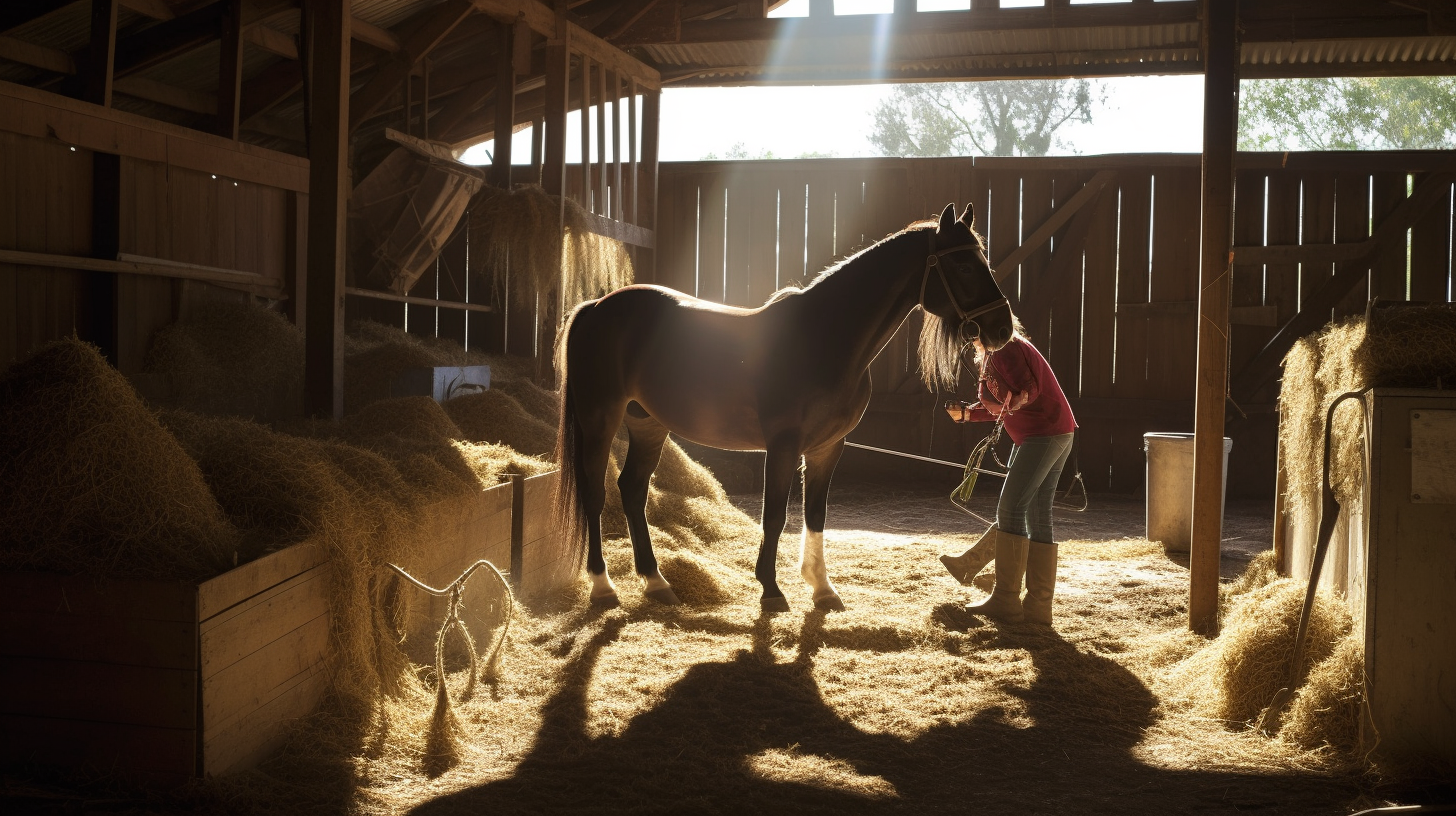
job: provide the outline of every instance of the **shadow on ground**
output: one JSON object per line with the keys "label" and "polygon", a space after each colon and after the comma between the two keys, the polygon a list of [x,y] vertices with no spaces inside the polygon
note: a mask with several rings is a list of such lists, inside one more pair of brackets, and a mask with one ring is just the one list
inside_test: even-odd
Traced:
{"label": "shadow on ground", "polygon": [[[587,736],[587,690],[597,658],[632,617],[604,618],[593,637],[580,639],[564,670],[564,684],[546,705],[536,744],[510,777],[432,800],[412,812],[418,816],[485,813],[629,812],[650,813],[1130,813],[1336,813],[1359,794],[1352,782],[1315,775],[1264,776],[1159,770],[1137,761],[1131,751],[1155,719],[1155,698],[1134,675],[1109,659],[1081,652],[1049,629],[1028,625],[996,626],[947,604],[930,612],[938,626],[975,633],[979,649],[1027,649],[1036,671],[1029,688],[1009,690],[1025,701],[1027,728],[991,709],[964,721],[934,727],[911,740],[863,731],[843,719],[824,701],[811,671],[816,653],[825,643],[824,612],[805,613],[796,655],[776,660],[767,616],[752,625],[752,647],[729,660],[692,666],[654,710],[638,716],[619,736]],[[853,771],[777,781],[755,772],[749,759],[769,749],[833,759]],[[855,776],[880,778],[872,784],[852,784]]]}

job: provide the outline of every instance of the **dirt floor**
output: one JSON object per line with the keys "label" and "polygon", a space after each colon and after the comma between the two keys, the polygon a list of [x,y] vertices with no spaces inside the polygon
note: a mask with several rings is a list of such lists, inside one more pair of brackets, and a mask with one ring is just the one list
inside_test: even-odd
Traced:
{"label": "dirt floor", "polygon": [[[796,573],[798,526],[792,520],[781,551],[779,575],[794,611],[761,615],[751,571],[757,540],[725,541],[708,552],[664,554],[664,574],[677,585],[684,605],[666,608],[641,598],[625,541],[610,542],[608,557],[623,599],[620,609],[587,610],[582,591],[536,602],[518,617],[501,680],[455,706],[463,737],[459,760],[450,768],[431,767],[417,750],[363,744],[354,758],[309,744],[318,738],[306,725],[283,758],[239,779],[217,781],[159,808],[166,811],[411,813],[423,816],[494,813],[1206,813],[1335,814],[1386,804],[1394,799],[1375,781],[1246,729],[1200,717],[1186,702],[1199,683],[1170,671],[1204,642],[1186,632],[1187,569],[1144,540],[1142,500],[1094,495],[1086,513],[1058,512],[1062,551],[1054,626],[1004,625],[968,614],[962,605],[984,598],[990,571],[971,589],[946,576],[935,556],[963,549],[983,527],[947,503],[948,485],[880,487],[843,483],[832,492],[827,541],[830,574],[848,607],[843,613],[815,611]],[[1270,546],[1271,506],[1229,501],[1222,575],[1233,578],[1255,553]],[[756,519],[758,497],[733,499]],[[425,729],[421,720],[394,722],[394,729]],[[989,516],[994,496],[971,502]],[[460,671],[449,682],[458,694],[464,682]]]}

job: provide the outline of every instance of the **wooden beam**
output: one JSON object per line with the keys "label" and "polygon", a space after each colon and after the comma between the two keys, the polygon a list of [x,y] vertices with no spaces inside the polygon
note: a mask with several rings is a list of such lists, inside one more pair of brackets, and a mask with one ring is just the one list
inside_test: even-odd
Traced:
{"label": "wooden beam", "polygon": [[308,236],[307,241],[305,400],[308,413],[319,418],[340,418],[343,410],[343,293],[345,277],[347,210],[349,190],[348,144],[350,93],[350,0],[315,0],[305,6],[310,40],[310,98],[311,102]]}
{"label": "wooden beam", "polygon": [[[617,46],[568,20],[565,25],[574,52],[588,56],[595,62],[606,65],[620,74],[638,79],[639,83],[649,88],[661,88],[661,78],[658,71],[633,57]],[[558,37],[556,18],[550,7],[536,0],[472,0],[476,8],[500,21],[511,22],[518,19],[527,24],[532,30],[549,38]]]}
{"label": "wooden beam", "polygon": [[226,138],[235,140],[239,138],[243,59],[243,0],[223,0],[228,5],[222,17],[220,37],[216,132]]}
{"label": "wooden beam", "polygon": [[215,2],[138,32],[119,41],[116,47],[115,72],[118,77],[125,76],[145,70],[217,39],[224,10],[224,3]]}
{"label": "wooden beam", "polygon": [[393,294],[388,292],[346,286],[343,292],[347,295],[432,307],[481,312],[495,312],[495,308],[487,304],[471,303]]}
{"label": "wooden beam", "polygon": [[544,153],[542,163],[542,186],[548,194],[563,195],[565,187],[566,124],[569,94],[570,55],[569,46],[570,40],[563,10],[561,19],[563,24],[559,33],[548,38],[546,49],[546,64]]}
{"label": "wooden beam", "polygon": [[252,272],[224,269],[121,254],[115,260],[0,249],[0,263],[59,269],[107,272],[115,274],[129,274],[203,281],[242,289],[275,298],[283,296],[274,281]]}
{"label": "wooden beam", "polygon": [[1075,194],[1053,213],[1025,239],[1021,245],[1011,251],[999,261],[993,264],[993,268],[999,270],[996,274],[998,284],[1003,281],[1028,257],[1051,238],[1070,218],[1096,197],[1101,190],[1116,177],[1116,170],[1101,170]]}
{"label": "wooden beam", "polygon": [[351,21],[351,35],[354,39],[380,49],[388,53],[397,53],[402,47],[399,37],[391,31],[367,22],[355,16]]}
{"label": "wooden beam", "polygon": [[265,113],[302,88],[304,78],[302,63],[292,60],[273,63],[244,84],[240,97],[239,119],[245,123]]}
{"label": "wooden beam", "polygon": [[1384,246],[1394,239],[1403,242],[1406,231],[1436,203],[1445,201],[1456,175],[1436,172],[1421,180],[1412,194],[1383,220],[1368,239],[1357,243],[1336,245],[1362,248],[1361,254],[1339,264],[1334,275],[1302,300],[1300,309],[1266,344],[1232,380],[1230,392],[1241,403],[1251,399],[1277,376],[1285,356],[1296,341],[1327,323],[1332,310],[1368,272],[1371,258]]}
{"label": "wooden beam", "polygon": [[77,71],[75,61],[70,54],[62,50],[36,44],[9,36],[0,35],[0,58],[66,75],[74,75]]}
{"label": "wooden beam", "polygon": [[376,111],[401,85],[414,69],[430,52],[442,40],[475,9],[470,0],[448,0],[424,13],[421,22],[402,43],[400,51],[382,63],[376,74],[351,98],[349,125],[351,131]]}
{"label": "wooden beam", "polygon": [[[495,90],[496,99],[495,106],[494,148],[491,178],[493,184],[507,190],[511,189],[511,182],[513,151],[512,139],[515,114],[515,102],[516,66],[519,61],[517,51],[519,40],[516,29],[528,30],[523,23],[519,22],[500,26],[499,33]],[[443,133],[455,122],[440,125]]]}
{"label": "wooden beam", "polygon": [[297,60],[299,56],[296,42],[292,37],[266,25],[259,24],[245,28],[244,37],[248,42],[261,49],[290,60]]}
{"label": "wooden beam", "polygon": [[213,116],[217,114],[217,98],[208,93],[181,88],[141,77],[134,76],[116,80],[114,92],[166,105],[181,110]]}
{"label": "wooden beam", "polygon": [[659,0],[623,0],[612,14],[605,19],[596,29],[596,33],[609,42],[620,36],[628,30],[653,8],[658,4]]}
{"label": "wooden beam", "polygon": [[[658,226],[659,135],[661,90],[645,90],[642,95],[643,99],[642,128],[641,189],[637,191],[637,224],[656,233]],[[639,261],[645,255],[646,263],[638,263],[638,268],[648,281],[657,281],[656,261],[658,256],[654,252],[639,254]]]}
{"label": "wooden beam", "polygon": [[86,63],[82,100],[110,108],[113,88],[116,47],[117,20],[119,5],[118,0],[91,0],[90,39],[86,54]]}
{"label": "wooden beam", "polygon": [[592,233],[618,241],[624,244],[651,249],[655,247],[655,233],[648,229],[601,215],[596,213],[587,213],[584,226]]}
{"label": "wooden beam", "polygon": [[175,11],[168,4],[165,0],[121,0],[121,5],[151,19],[162,21],[173,19],[176,15]]}
{"label": "wooden beam", "polygon": [[71,5],[67,3],[58,4],[53,0],[5,0],[0,6],[0,33],[6,33]]}
{"label": "wooden beam", "polygon": [[1194,464],[1190,566],[1189,626],[1192,631],[1209,636],[1218,634],[1218,592],[1223,505],[1224,463],[1223,443],[1227,388],[1234,158],[1237,132],[1239,47],[1238,34],[1238,0],[1204,0],[1204,50],[1205,58],[1201,252],[1195,419]]}

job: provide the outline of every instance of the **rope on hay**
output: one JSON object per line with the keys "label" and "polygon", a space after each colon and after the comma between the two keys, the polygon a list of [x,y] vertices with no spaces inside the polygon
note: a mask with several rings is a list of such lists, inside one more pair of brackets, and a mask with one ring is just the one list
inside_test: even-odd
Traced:
{"label": "rope on hay", "polygon": [[434,596],[447,598],[447,614],[438,632],[435,648],[435,667],[437,678],[437,711],[450,705],[445,681],[444,658],[445,639],[452,629],[458,628],[465,642],[470,662],[468,684],[461,698],[467,700],[473,692],[476,680],[477,654],[474,642],[460,614],[463,609],[462,593],[465,583],[476,570],[484,566],[499,580],[505,594],[506,614],[501,634],[488,659],[482,677],[487,680],[495,680],[499,675],[499,661],[507,639],[514,608],[513,592],[502,573],[490,561],[481,559],[472,564],[458,577],[443,589],[434,588],[422,582],[391,562],[387,566],[420,589]]}

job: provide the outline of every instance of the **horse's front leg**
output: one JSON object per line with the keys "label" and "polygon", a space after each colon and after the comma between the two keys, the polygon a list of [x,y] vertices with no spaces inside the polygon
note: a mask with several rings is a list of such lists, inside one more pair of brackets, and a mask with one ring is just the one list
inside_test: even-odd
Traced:
{"label": "horse's front leg", "polygon": [[828,492],[832,476],[843,451],[843,439],[805,454],[804,513],[804,526],[800,560],[800,574],[813,591],[813,600],[816,608],[841,612],[845,606],[828,578],[824,546],[824,532],[827,514]]}
{"label": "horse's front leg", "polygon": [[787,517],[787,505],[800,457],[796,438],[791,440],[776,440],[769,443],[766,453],[762,519],[763,538],[754,574],[763,587],[761,610],[769,612],[784,612],[789,610],[789,605],[776,580],[776,564],[778,545]]}

